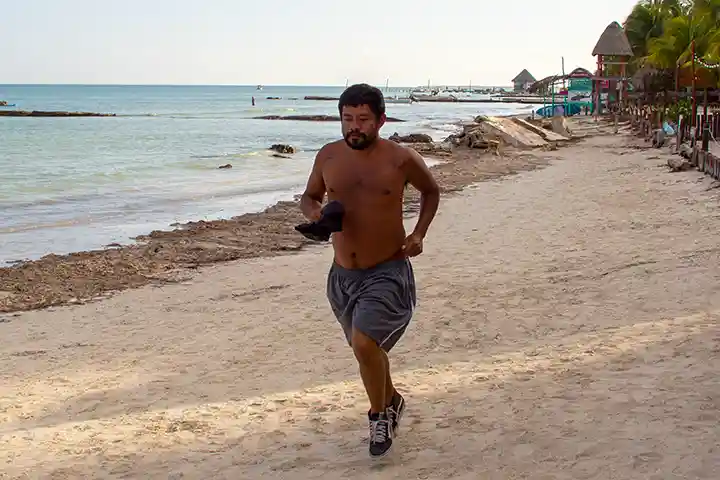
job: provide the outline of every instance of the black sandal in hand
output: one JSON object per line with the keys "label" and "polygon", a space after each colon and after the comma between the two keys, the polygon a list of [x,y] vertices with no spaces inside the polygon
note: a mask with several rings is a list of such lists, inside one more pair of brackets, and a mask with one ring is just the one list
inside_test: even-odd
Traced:
{"label": "black sandal in hand", "polygon": [[321,211],[321,218],[315,222],[305,223],[296,226],[295,230],[299,232],[309,239],[316,241],[329,241],[331,233],[342,231],[342,220],[345,212],[342,204],[337,201],[331,201]]}

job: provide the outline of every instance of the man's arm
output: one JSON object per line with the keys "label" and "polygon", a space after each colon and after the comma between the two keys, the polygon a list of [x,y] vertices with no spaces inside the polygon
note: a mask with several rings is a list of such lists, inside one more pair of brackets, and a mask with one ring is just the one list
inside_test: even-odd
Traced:
{"label": "man's arm", "polygon": [[409,158],[406,164],[406,169],[407,181],[421,193],[421,197],[419,217],[413,233],[425,237],[430,225],[434,218],[438,208],[439,202],[439,188],[432,174],[426,165],[421,155],[412,149],[408,148]]}
{"label": "man's arm", "polygon": [[316,157],[310,174],[307,183],[306,188],[301,198],[300,204],[301,210],[304,216],[311,221],[315,221],[319,219],[321,215],[321,207],[326,192],[326,188],[323,176],[323,167],[324,163],[327,158],[327,147],[323,147],[318,153]]}

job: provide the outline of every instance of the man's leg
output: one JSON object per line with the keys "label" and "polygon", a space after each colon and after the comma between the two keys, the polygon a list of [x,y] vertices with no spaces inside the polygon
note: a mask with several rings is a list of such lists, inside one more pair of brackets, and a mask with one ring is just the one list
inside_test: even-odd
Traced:
{"label": "man's leg", "polygon": [[362,288],[362,296],[358,300],[353,312],[352,323],[351,345],[360,367],[360,373],[370,401],[369,423],[370,429],[370,456],[381,457],[389,451],[404,405],[402,397],[395,392],[389,372],[389,362],[387,354],[402,336],[411,318],[415,302],[415,293],[411,267],[407,260],[386,262],[363,279]]}
{"label": "man's leg", "polygon": [[359,364],[361,377],[365,386],[371,405],[368,417],[370,430],[369,445],[369,452],[371,457],[378,458],[384,456],[389,452],[393,442],[392,438],[394,431],[392,424],[392,419],[388,416],[385,393],[387,377],[387,363],[385,354],[375,341],[357,329],[353,328],[352,335],[352,347]]}
{"label": "man's leg", "polygon": [[390,420],[393,431],[393,437],[397,432],[399,423],[404,413],[405,407],[405,399],[395,388],[392,382],[389,367],[389,359],[385,350],[381,350],[383,351],[387,369],[386,374],[385,401],[387,415]]}
{"label": "man's leg", "polygon": [[[372,348],[376,346],[374,341],[359,331],[353,330],[353,348],[356,357],[360,365],[361,376],[371,403],[371,413],[378,413],[377,407],[377,403],[373,404],[373,392],[379,395],[378,385],[383,377],[385,380],[383,409],[392,405],[396,391],[392,382],[388,354],[381,348]],[[379,375],[373,368],[374,357],[376,350],[382,358],[383,364],[384,374]],[[361,358],[369,358],[369,364],[366,359],[364,362]],[[354,348],[357,344],[358,348]]]}
{"label": "man's leg", "polygon": [[384,350],[380,349],[383,355],[385,363],[385,376],[386,380],[385,385],[385,405],[387,406],[391,405],[395,391],[391,378],[390,371],[389,359],[386,352]]}
{"label": "man's leg", "polygon": [[[360,368],[360,374],[366,390],[370,403],[370,414],[384,413],[387,405],[387,396],[386,391],[387,385],[392,386],[388,373],[389,365],[386,353],[379,347],[375,341],[357,329],[353,329],[352,338],[352,348]],[[389,397],[392,398],[392,390]]]}

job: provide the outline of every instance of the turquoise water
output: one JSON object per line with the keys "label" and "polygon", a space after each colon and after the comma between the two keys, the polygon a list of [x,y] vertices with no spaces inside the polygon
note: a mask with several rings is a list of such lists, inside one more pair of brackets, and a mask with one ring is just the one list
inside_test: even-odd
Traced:
{"label": "turquoise water", "polygon": [[[250,117],[264,115],[338,114],[336,102],[303,101],[305,95],[340,95],[341,87],[266,87],[261,91],[249,86],[0,86],[0,97],[20,109],[85,111],[118,113],[116,118],[0,118],[0,262],[37,258],[45,254],[95,249],[112,242],[129,243],[134,236],[191,220],[226,218],[260,210],[283,199],[290,199],[303,188],[314,154],[323,144],[340,138],[340,123],[325,123],[257,120]],[[408,121],[385,125],[383,135],[424,131],[441,140],[455,129],[453,122],[480,114],[503,115],[532,110],[528,105],[450,104],[425,103],[409,105],[387,104],[388,114]],[[266,149],[273,143],[291,143],[300,151],[290,159],[272,158]],[[230,163],[234,168],[219,170],[218,166]],[[283,100],[268,100],[269,95]],[[255,95],[256,107],[250,104]]]}

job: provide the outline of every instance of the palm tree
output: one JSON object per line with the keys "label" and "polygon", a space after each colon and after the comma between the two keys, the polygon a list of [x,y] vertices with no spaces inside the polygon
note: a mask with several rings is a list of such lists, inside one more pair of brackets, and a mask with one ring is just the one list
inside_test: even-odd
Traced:
{"label": "palm tree", "polygon": [[720,0],[696,0],[691,2],[674,0],[641,0],[633,9],[626,22],[626,32],[633,48],[635,56],[631,69],[636,70],[642,67],[650,67],[657,70],[671,70],[688,67],[692,62],[692,46],[694,41],[696,56],[710,63],[720,60]]}
{"label": "palm tree", "polygon": [[630,66],[631,73],[645,65],[649,52],[649,45],[652,40],[662,37],[665,31],[665,23],[668,19],[680,16],[688,12],[690,5],[682,0],[641,0],[634,7],[624,24],[625,31],[634,53],[634,57]]}
{"label": "palm tree", "polygon": [[[624,24],[625,31],[634,53],[634,57],[628,67],[631,75],[643,67],[660,72],[673,72],[678,68],[685,68],[692,64],[692,45],[694,41],[696,57],[709,64],[720,64],[720,0],[641,0],[633,7]],[[720,83],[720,68],[717,74]],[[696,65],[697,69],[704,67]]]}
{"label": "palm tree", "polygon": [[720,63],[720,0],[695,0],[693,7],[693,15],[703,24],[702,53],[706,60],[715,63]]}
{"label": "palm tree", "polygon": [[692,9],[693,13],[701,17],[705,17],[709,21],[718,24],[720,21],[720,0],[696,0],[693,2]]}
{"label": "palm tree", "polygon": [[648,52],[645,62],[651,66],[661,69],[674,69],[677,65],[684,66],[692,61],[692,42],[695,41],[696,52],[704,51],[704,42],[707,38],[706,23],[698,20],[694,15],[683,15],[664,20],[663,35],[649,40],[647,46]]}

